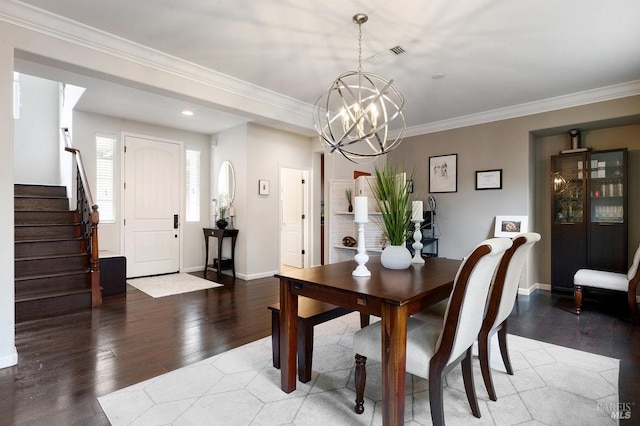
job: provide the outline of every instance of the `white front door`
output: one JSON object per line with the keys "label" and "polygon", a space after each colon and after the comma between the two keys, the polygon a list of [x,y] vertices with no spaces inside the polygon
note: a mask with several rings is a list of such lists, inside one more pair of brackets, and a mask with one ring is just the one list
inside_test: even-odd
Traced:
{"label": "white front door", "polygon": [[127,265],[127,277],[134,277],[176,272],[179,270],[179,249],[180,167],[180,144],[126,135],[125,140],[124,243]]}
{"label": "white front door", "polygon": [[304,238],[304,221],[303,217],[304,211],[304,183],[306,172],[301,170],[281,168],[281,201],[282,211],[281,215],[282,219],[281,230],[281,264],[301,268],[304,266],[303,258]]}

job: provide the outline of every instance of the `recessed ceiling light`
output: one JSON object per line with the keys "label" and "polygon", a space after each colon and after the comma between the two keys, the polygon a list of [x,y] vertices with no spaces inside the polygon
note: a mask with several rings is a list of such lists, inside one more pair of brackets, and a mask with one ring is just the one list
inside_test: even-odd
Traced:
{"label": "recessed ceiling light", "polygon": [[188,116],[193,116],[194,114],[194,112],[190,110],[183,110],[182,113],[183,115]]}

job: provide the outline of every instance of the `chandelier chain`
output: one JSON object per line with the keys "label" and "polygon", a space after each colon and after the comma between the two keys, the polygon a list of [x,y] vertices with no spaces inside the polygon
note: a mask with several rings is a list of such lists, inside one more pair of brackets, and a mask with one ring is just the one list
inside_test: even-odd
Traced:
{"label": "chandelier chain", "polygon": [[361,73],[362,69],[361,65],[362,47],[362,32],[361,25],[362,24],[358,23],[359,32],[358,47],[358,73]]}

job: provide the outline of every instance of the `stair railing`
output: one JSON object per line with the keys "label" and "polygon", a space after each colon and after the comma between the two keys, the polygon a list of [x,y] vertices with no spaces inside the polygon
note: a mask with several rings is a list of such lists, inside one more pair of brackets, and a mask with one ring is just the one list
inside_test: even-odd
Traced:
{"label": "stair railing", "polygon": [[84,241],[90,240],[90,244],[84,247],[89,259],[89,281],[88,285],[91,290],[92,307],[99,307],[102,303],[102,293],[100,283],[99,249],[98,242],[98,228],[99,218],[98,205],[94,201],[90,188],[80,150],[73,148],[71,144],[71,140],[68,128],[62,128],[62,132],[65,139],[65,151],[72,153],[75,157],[77,166],[77,209],[80,215],[82,225]]}

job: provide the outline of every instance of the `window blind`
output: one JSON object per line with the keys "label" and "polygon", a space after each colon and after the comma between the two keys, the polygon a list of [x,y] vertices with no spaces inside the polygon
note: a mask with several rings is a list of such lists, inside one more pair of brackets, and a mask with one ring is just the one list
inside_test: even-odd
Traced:
{"label": "window blind", "polygon": [[96,135],[96,174],[97,178],[96,187],[96,202],[99,206],[100,218],[101,222],[111,223],[115,222],[114,189],[115,151],[116,137],[111,135]]}

